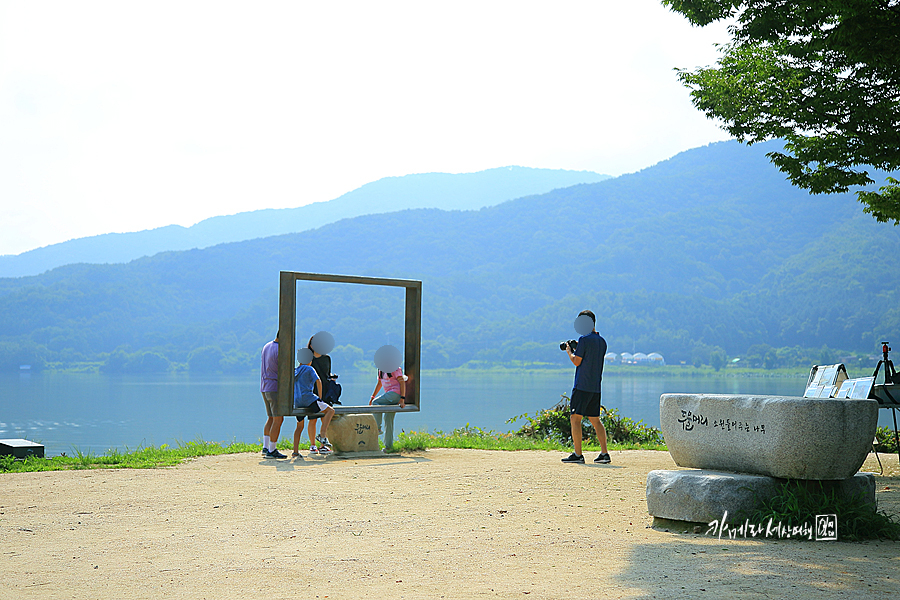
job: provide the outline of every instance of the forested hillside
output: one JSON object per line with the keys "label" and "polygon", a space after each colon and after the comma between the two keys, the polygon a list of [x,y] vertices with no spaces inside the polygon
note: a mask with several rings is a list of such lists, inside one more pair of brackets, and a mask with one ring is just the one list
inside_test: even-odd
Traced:
{"label": "forested hillside", "polygon": [[17,255],[0,256],[0,277],[17,277],[38,274],[59,266],[76,263],[121,263],[160,252],[203,248],[223,243],[309,230],[345,218],[412,208],[438,208],[446,210],[466,210],[495,205],[507,200],[582,183],[598,182],[610,177],[592,172],[510,167],[503,167],[478,172],[461,174],[429,173],[385,178],[364,185],[335,199],[289,209],[267,209],[210,218],[189,227],[174,225],[132,233],[113,233],[77,239],[36,249]]}
{"label": "forested hillside", "polygon": [[[900,281],[891,266],[900,254],[900,231],[865,217],[853,196],[810,196],[792,187],[764,156],[772,145],[744,146],[731,142],[691,150],[641,172],[593,184],[583,184],[474,211],[411,210],[346,219],[311,231],[221,245],[201,250],[163,253],[122,265],[63,267],[35,277],[0,280],[0,363],[10,369],[21,362],[105,360],[108,369],[161,369],[177,363],[199,370],[254,368],[260,347],[275,334],[278,272],[288,270],[420,279],[423,283],[423,367],[455,367],[470,361],[538,361],[564,365],[557,342],[573,335],[572,322],[580,309],[592,308],[612,351],[661,352],[669,362],[707,362],[711,354],[744,355],[771,366],[802,348],[835,348],[872,354],[879,340],[900,333]],[[333,332],[345,360],[366,360],[382,344],[402,345],[402,291],[304,282],[298,289],[298,339],[323,329]]]}

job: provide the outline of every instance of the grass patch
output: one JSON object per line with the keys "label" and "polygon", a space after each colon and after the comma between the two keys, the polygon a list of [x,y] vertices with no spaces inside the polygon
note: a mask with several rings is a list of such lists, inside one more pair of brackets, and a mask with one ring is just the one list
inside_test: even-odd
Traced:
{"label": "grass patch", "polygon": [[[570,452],[572,448],[571,438],[567,441],[560,439],[534,437],[513,433],[501,433],[467,425],[447,433],[441,431],[429,432],[402,432],[395,441],[392,452],[425,450],[431,448],[455,448],[512,451],[531,450]],[[608,450],[630,450],[637,449],[665,451],[666,447],[661,444],[642,444],[631,442],[612,442],[608,443]],[[599,452],[601,447],[585,436],[582,448],[584,452]]]}
{"label": "grass patch", "polygon": [[[261,451],[261,445],[235,442],[225,445],[215,442],[196,441],[180,442],[174,446],[164,444],[158,448],[153,446],[123,451],[112,449],[101,455],[75,449],[73,456],[57,456],[49,458],[29,457],[25,459],[15,459],[11,456],[0,457],[0,473],[47,471],[81,469],[120,468],[151,468],[173,466],[181,463],[185,460],[202,456]],[[284,439],[285,447],[289,447],[289,443]]]}
{"label": "grass patch", "polygon": [[562,450],[560,444],[527,438],[509,433],[500,433],[471,426],[467,424],[465,428],[458,428],[449,433],[445,433],[441,431],[430,432],[402,432],[395,441],[391,452],[424,450],[430,448],[453,448],[514,451],[523,450]]}
{"label": "grass patch", "polygon": [[805,523],[814,525],[816,515],[835,514],[837,518],[837,539],[844,541],[856,541],[870,539],[879,539],[900,540],[900,525],[895,516],[880,512],[866,501],[863,493],[848,497],[838,494],[836,487],[828,482],[815,481],[805,482],[790,480],[782,484],[778,494],[762,504],[759,509],[747,516],[751,523],[766,523],[771,519],[773,523],[781,523],[788,527],[799,526]]}
{"label": "grass patch", "polygon": [[[429,448],[455,448],[511,451],[528,450],[537,450],[569,452],[572,448],[571,423],[569,415],[569,397],[562,393],[560,402],[550,409],[539,410],[532,416],[525,414],[508,419],[507,423],[526,421],[517,432],[501,433],[468,425],[446,434],[442,431],[401,433],[394,445],[393,452],[423,450]],[[601,420],[607,432],[608,450],[643,449],[665,451],[666,447],[660,430],[629,418],[620,416],[617,409],[603,411]],[[592,425],[585,419],[582,424],[583,451],[600,451]]]}

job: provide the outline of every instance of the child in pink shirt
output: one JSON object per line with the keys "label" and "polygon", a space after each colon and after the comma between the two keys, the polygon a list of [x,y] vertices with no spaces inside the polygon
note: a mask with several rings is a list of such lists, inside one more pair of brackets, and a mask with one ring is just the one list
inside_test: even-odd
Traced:
{"label": "child in pink shirt", "polygon": [[[370,400],[370,405],[399,405],[402,409],[405,405],[406,396],[405,394],[407,378],[398,367],[395,371],[388,373],[379,370],[377,383]],[[393,447],[393,429],[395,413],[389,412],[384,414],[384,443],[386,450]],[[375,413],[375,418],[380,434],[382,422],[382,413]],[[383,388],[385,393],[376,397],[378,393]]]}

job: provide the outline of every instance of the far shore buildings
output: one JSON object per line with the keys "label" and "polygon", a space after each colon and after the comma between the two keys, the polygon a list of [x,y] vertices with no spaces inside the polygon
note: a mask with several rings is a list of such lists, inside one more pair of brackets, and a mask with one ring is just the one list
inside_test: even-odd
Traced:
{"label": "far shore buildings", "polygon": [[658,353],[645,354],[640,352],[633,354],[626,352],[618,354],[613,352],[609,352],[605,355],[604,359],[607,364],[624,365],[659,366],[663,366],[666,364],[663,356]]}

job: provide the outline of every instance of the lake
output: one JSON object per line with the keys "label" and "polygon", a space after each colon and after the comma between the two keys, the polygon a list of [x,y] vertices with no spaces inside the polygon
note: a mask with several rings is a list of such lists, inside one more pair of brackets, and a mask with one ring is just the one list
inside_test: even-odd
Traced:
{"label": "lake", "polygon": [[[236,376],[149,375],[143,376],[113,376],[97,374],[39,373],[27,375],[0,375],[0,438],[25,438],[45,445],[47,456],[76,450],[101,454],[112,448],[122,450],[195,440],[259,442],[266,414],[259,390],[258,375]],[[572,373],[485,374],[479,371],[471,374],[457,372],[421,375],[422,412],[397,417],[396,428],[406,430],[448,431],[467,424],[500,432],[518,428],[521,422],[511,425],[506,422],[511,417],[553,406],[562,394],[571,391]],[[735,393],[777,395],[802,395],[806,378],[652,376],[636,374],[605,374],[603,381],[603,404],[625,416],[659,427],[659,396],[664,393]],[[367,404],[375,385],[375,374],[350,373],[341,375],[343,405]],[[287,418],[281,436],[290,436],[296,421]],[[879,425],[891,425],[890,411],[881,410]]]}

